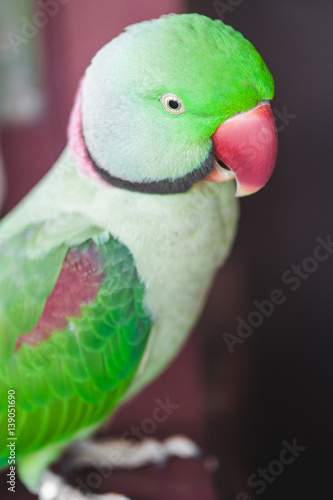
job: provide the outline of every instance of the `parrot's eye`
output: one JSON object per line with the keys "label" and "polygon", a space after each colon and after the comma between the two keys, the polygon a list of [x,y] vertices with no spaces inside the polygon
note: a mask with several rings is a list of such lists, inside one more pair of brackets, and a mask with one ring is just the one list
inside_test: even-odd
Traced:
{"label": "parrot's eye", "polygon": [[176,95],[172,94],[165,94],[159,99],[167,111],[173,114],[181,114],[185,112],[186,111],[183,102]]}

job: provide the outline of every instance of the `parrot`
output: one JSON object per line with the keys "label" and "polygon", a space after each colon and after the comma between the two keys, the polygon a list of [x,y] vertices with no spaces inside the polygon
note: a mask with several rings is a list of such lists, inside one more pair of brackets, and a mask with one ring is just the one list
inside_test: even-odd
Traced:
{"label": "parrot", "polygon": [[[102,444],[94,446],[93,435],[117,410],[165,370],[182,348],[203,309],[215,275],[230,253],[236,234],[239,216],[239,197],[250,195],[265,186],[273,172],[277,157],[277,131],[271,105],[274,94],[274,79],[256,49],[243,35],[221,21],[194,13],[168,15],[131,25],[97,52],[80,81],[69,120],[67,145],[54,165],[32,190],[0,223],[0,468],[18,476],[27,488],[42,500],[62,500],[76,492],[75,498],[86,498],[86,492],[71,487],[49,468],[65,450],[76,449],[77,456],[102,453]],[[190,441],[175,438],[160,444],[160,453],[191,455]],[[125,498],[111,493],[107,497],[96,495],[92,498]],[[127,452],[128,461],[134,458]]]}

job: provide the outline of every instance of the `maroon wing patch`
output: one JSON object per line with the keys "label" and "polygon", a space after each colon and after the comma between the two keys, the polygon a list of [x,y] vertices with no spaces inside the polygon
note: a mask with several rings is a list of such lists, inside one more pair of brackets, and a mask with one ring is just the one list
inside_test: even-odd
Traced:
{"label": "maroon wing patch", "polygon": [[52,292],[48,298],[41,316],[38,322],[35,326],[29,333],[19,336],[14,350],[17,351],[23,343],[31,345],[37,345],[50,337],[54,331],[60,331],[66,327],[68,323],[68,317],[78,317],[82,315],[81,306],[94,302],[105,276],[101,265],[99,261],[99,253],[96,249],[95,245],[91,242],[88,248],[83,251],[79,249],[75,249],[69,250],[63,263],[62,268],[55,286]]}

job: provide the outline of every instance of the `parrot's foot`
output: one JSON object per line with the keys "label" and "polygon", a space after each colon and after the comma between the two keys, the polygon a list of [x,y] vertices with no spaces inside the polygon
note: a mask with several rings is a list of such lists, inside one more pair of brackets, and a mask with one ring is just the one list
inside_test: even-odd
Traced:
{"label": "parrot's foot", "polygon": [[131,500],[124,496],[117,494],[103,494],[101,495],[85,494],[79,490],[66,484],[64,480],[59,476],[47,470],[44,473],[42,477],[38,495],[39,500],[114,500]]}
{"label": "parrot's foot", "polygon": [[[95,467],[103,472],[106,478],[114,468],[133,469],[149,464],[164,464],[169,457],[188,458],[198,458],[201,454],[201,449],[193,442],[184,436],[174,436],[162,442],[150,438],[140,442],[134,442],[123,439],[105,441],[100,443],[91,441],[75,444],[69,448],[70,462],[71,468]],[[62,477],[48,470],[42,476],[38,495],[40,500],[130,500],[125,496],[111,493],[100,495],[95,495],[89,492],[79,490],[67,484]]]}
{"label": "parrot's foot", "polygon": [[126,439],[112,440],[99,442],[88,441],[74,445],[69,449],[71,464],[74,468],[80,468],[101,465],[111,468],[132,469],[138,468],[150,464],[164,465],[169,457],[188,458],[197,458],[201,456],[201,450],[194,442],[183,436],[173,436],[161,442],[151,438],[147,438],[141,442],[134,442]]}

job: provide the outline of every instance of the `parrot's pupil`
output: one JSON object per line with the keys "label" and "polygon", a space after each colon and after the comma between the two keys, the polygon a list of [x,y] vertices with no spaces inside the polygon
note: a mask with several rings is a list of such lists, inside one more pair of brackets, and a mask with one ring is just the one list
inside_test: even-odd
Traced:
{"label": "parrot's pupil", "polygon": [[174,109],[178,109],[179,107],[179,102],[175,100],[170,100],[169,103],[170,108]]}

